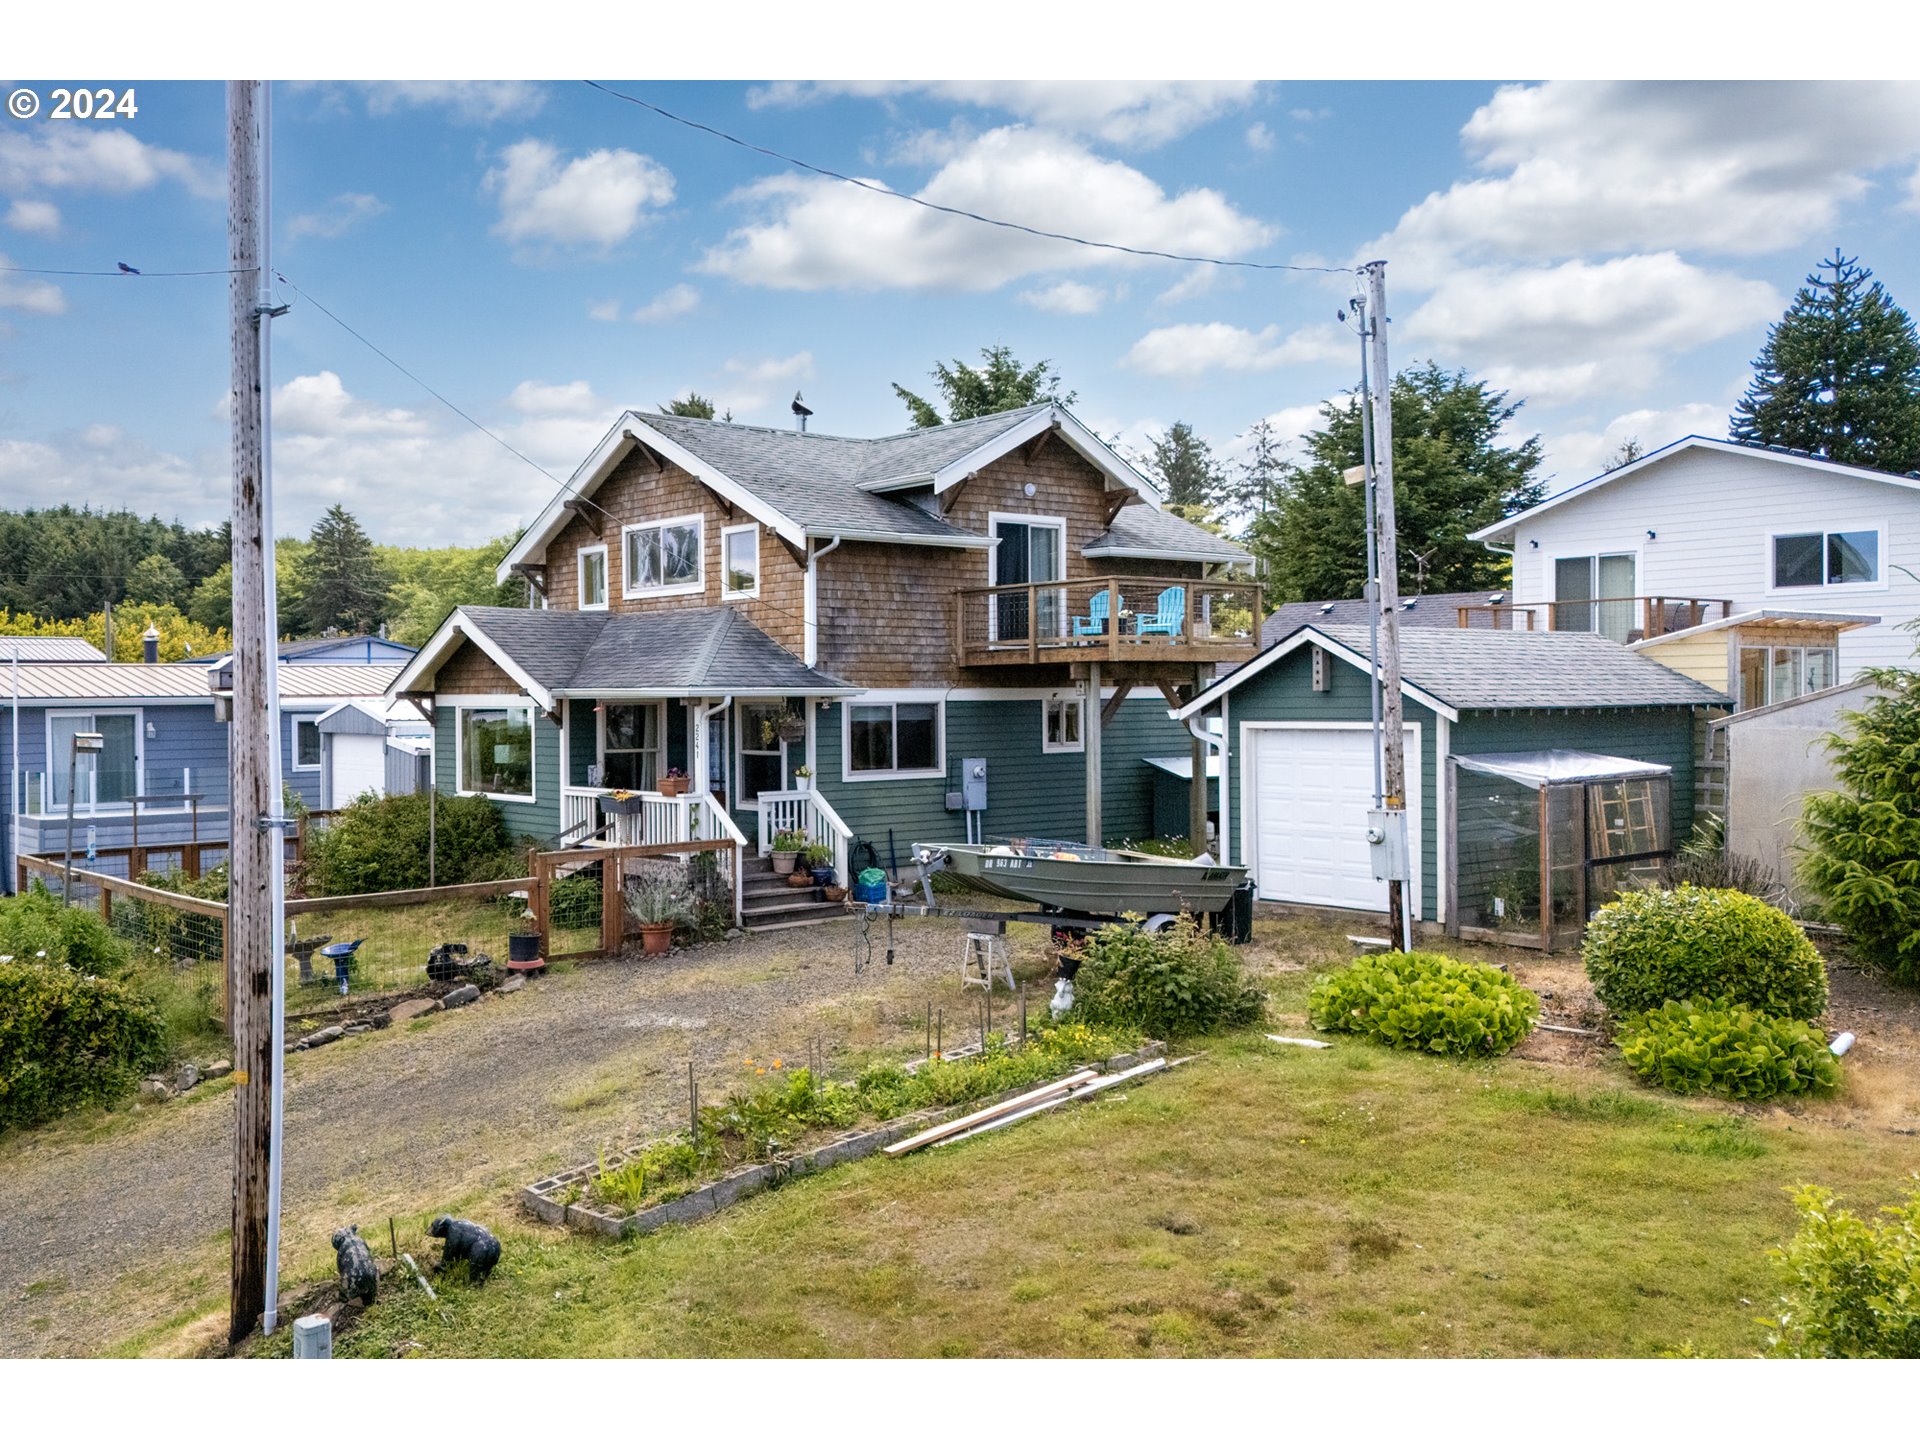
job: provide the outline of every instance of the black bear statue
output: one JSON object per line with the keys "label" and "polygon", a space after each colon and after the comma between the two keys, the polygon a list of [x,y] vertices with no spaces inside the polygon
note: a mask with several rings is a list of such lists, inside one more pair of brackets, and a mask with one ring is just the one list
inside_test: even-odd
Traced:
{"label": "black bear statue", "polygon": [[500,1241],[487,1229],[478,1223],[443,1215],[434,1220],[429,1227],[428,1235],[444,1240],[441,1267],[462,1259],[467,1260],[469,1275],[475,1284],[484,1284],[501,1255]]}
{"label": "black bear statue", "polygon": [[357,1225],[337,1231],[331,1237],[335,1250],[341,1297],[348,1300],[358,1298],[370,1305],[375,1299],[378,1276],[376,1266],[368,1246],[358,1235]]}

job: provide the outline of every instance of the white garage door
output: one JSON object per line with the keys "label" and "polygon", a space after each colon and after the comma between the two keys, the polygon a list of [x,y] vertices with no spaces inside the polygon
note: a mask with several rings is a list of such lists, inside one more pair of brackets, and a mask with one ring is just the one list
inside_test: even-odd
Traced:
{"label": "white garage door", "polygon": [[[1373,766],[1370,728],[1267,728],[1246,730],[1251,767],[1249,823],[1259,899],[1385,912],[1387,906],[1386,885],[1372,878],[1372,858],[1366,838],[1366,813],[1372,804]],[[1410,858],[1415,915],[1420,913],[1421,770],[1418,726],[1406,730]]]}
{"label": "white garage door", "polygon": [[338,735],[332,737],[332,802],[337,807],[344,806],[363,792],[371,791],[377,795],[384,793],[385,777],[384,761],[386,744],[384,736]]}

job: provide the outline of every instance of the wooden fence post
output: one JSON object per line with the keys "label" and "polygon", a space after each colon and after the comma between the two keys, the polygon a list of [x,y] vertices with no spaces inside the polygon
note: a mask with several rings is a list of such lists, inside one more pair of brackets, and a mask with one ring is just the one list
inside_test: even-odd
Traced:
{"label": "wooden fence post", "polygon": [[624,940],[624,857],[616,850],[608,854],[602,862],[602,883],[601,952],[603,958],[618,956]]}

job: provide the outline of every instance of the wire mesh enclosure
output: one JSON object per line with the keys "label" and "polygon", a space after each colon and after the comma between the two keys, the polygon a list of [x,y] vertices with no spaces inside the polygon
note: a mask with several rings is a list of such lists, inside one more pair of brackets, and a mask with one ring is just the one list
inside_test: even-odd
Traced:
{"label": "wire mesh enclosure", "polygon": [[1448,783],[1453,832],[1448,848],[1449,928],[1454,935],[1552,951],[1577,944],[1593,911],[1633,884],[1657,882],[1672,851],[1670,768],[1645,762],[1566,749],[1507,755],[1457,756],[1449,764]]}

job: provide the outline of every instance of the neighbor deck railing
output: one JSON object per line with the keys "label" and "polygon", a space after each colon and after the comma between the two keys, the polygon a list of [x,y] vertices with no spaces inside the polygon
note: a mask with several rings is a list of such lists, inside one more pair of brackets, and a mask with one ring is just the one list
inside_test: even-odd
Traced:
{"label": "neighbor deck railing", "polygon": [[1731,616],[1731,600],[1692,597],[1634,596],[1579,600],[1544,601],[1527,604],[1481,604],[1457,606],[1458,628],[1547,630],[1600,633],[1626,643],[1665,635]]}
{"label": "neighbor deck railing", "polygon": [[1126,576],[961,589],[954,594],[952,619],[956,663],[967,666],[1098,661],[1234,662],[1252,658],[1258,652],[1262,589],[1257,582]]}

